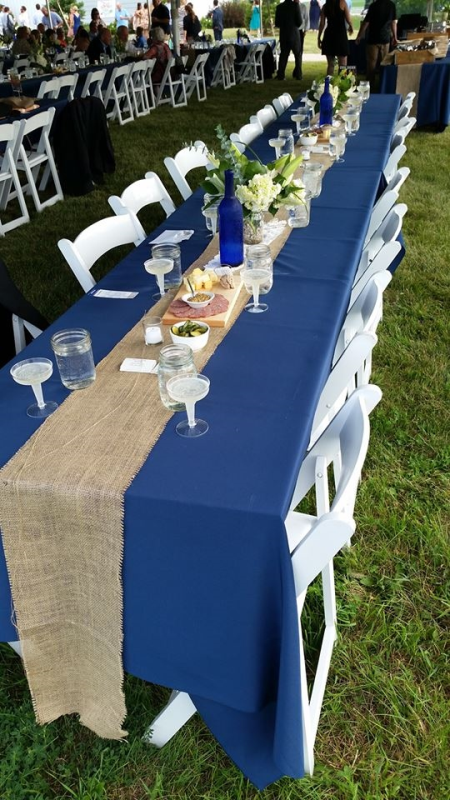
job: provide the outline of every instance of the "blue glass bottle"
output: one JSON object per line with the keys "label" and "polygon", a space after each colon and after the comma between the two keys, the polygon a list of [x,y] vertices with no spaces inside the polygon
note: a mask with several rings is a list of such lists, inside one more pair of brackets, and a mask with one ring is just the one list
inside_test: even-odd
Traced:
{"label": "blue glass bottle", "polygon": [[244,258],[243,237],[243,211],[241,203],[235,196],[234,187],[234,174],[232,170],[225,170],[225,193],[218,210],[219,214],[219,235],[220,257],[221,264],[235,267],[243,263]]}
{"label": "blue glass bottle", "polygon": [[332,124],[333,110],[333,99],[329,87],[330,79],[328,75],[325,79],[325,86],[324,91],[320,98],[319,104],[320,108],[320,113],[319,124],[320,126]]}

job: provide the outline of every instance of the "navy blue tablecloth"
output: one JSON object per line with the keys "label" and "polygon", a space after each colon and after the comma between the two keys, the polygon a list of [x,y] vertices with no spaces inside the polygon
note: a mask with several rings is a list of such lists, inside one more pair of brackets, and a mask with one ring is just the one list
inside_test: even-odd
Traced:
{"label": "navy blue tablecloth", "polygon": [[[106,73],[103,87],[107,84],[111,72],[117,64],[87,67],[78,70],[78,80],[75,93],[75,97],[80,97],[82,92],[87,74],[100,69],[105,69]],[[44,76],[26,79],[22,80],[22,91],[25,96],[30,97],[37,97],[41,83],[46,82],[56,77],[62,77],[53,75],[44,75]],[[0,84],[0,98],[13,96],[12,89],[9,81],[5,81]],[[68,89],[64,88],[60,94],[60,99],[68,99]]]}
{"label": "navy blue tablecloth", "polygon": [[[436,124],[442,127],[450,125],[450,51],[445,58],[437,60],[433,63],[426,63],[422,64],[419,94],[417,104],[417,126],[422,126]],[[382,67],[381,76],[380,92],[394,95],[396,91],[397,75],[397,66]]]}
{"label": "navy blue tablecloth", "polygon": [[[302,777],[303,769],[297,611],[284,521],[299,468],[305,454],[316,404],[330,367],[336,339],[345,314],[372,207],[376,197],[400,98],[373,96],[363,110],[359,135],[348,142],[345,163],[336,165],[325,175],[323,194],[313,202],[311,226],[293,232],[274,263],[274,286],[267,298],[270,310],[261,317],[242,313],[204,369],[211,382],[210,394],[201,402],[201,416],[211,424],[208,434],[194,442],[180,439],[174,430],[179,414],[171,419],[125,496],[124,623],[124,667],[143,679],[189,692],[204,721],[238,766],[260,788],[284,775]],[[139,291],[135,300],[107,300],[87,295],[27,348],[26,355],[52,356],[48,339],[56,329],[80,325],[91,330],[96,362],[103,358],[150,306],[155,281],[143,269],[149,246],[145,244],[134,250],[100,282],[103,288]],[[5,463],[34,432],[38,423],[25,416],[31,390],[14,384],[6,367],[0,373],[0,465]],[[182,244],[182,267],[187,268],[208,243],[201,213],[202,196],[198,191],[165,222],[161,228],[198,228],[192,238]],[[11,620],[11,601],[3,554],[0,548],[0,641],[17,639]],[[45,385],[45,396],[60,402],[68,395],[55,373]],[[270,128],[254,147],[266,161],[274,156],[266,141],[273,134]],[[376,146],[370,120],[377,116],[383,146]],[[357,154],[366,151],[367,171]],[[287,125],[289,111],[275,125]]]}

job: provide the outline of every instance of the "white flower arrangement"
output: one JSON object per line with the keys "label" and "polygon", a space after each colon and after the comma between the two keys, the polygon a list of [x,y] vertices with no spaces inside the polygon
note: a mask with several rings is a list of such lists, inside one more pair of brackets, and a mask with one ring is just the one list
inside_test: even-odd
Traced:
{"label": "white flower arrangement", "polygon": [[274,170],[263,174],[256,174],[246,185],[240,185],[236,187],[236,196],[245,208],[252,213],[257,213],[266,212],[274,202],[280,193],[282,188],[280,184],[274,183],[273,179],[275,175]]}

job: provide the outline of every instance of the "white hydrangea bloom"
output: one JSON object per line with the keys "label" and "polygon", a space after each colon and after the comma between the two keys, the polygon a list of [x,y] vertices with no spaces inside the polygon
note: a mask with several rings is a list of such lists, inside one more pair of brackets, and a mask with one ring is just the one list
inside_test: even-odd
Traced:
{"label": "white hydrangea bloom", "polygon": [[273,181],[273,173],[269,172],[263,174],[257,174],[245,185],[241,185],[236,188],[236,196],[245,208],[251,212],[258,213],[267,211],[281,190],[281,186]]}

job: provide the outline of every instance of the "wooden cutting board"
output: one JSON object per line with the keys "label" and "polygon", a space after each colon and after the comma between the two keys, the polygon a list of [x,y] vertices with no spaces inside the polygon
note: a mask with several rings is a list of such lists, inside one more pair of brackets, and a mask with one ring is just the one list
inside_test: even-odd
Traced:
{"label": "wooden cutting board", "polygon": [[[235,304],[243,286],[240,276],[238,274],[234,274],[235,287],[232,289],[226,289],[215,284],[212,291],[217,295],[220,294],[228,300],[229,304],[226,311],[213,316],[197,317],[200,322],[205,322],[211,327],[226,327],[228,323]],[[187,319],[187,317],[178,317],[172,314],[169,308],[162,317],[163,324],[172,325]],[[181,286],[174,299],[179,300],[187,293],[186,286]],[[191,308],[186,304],[186,309]]]}

